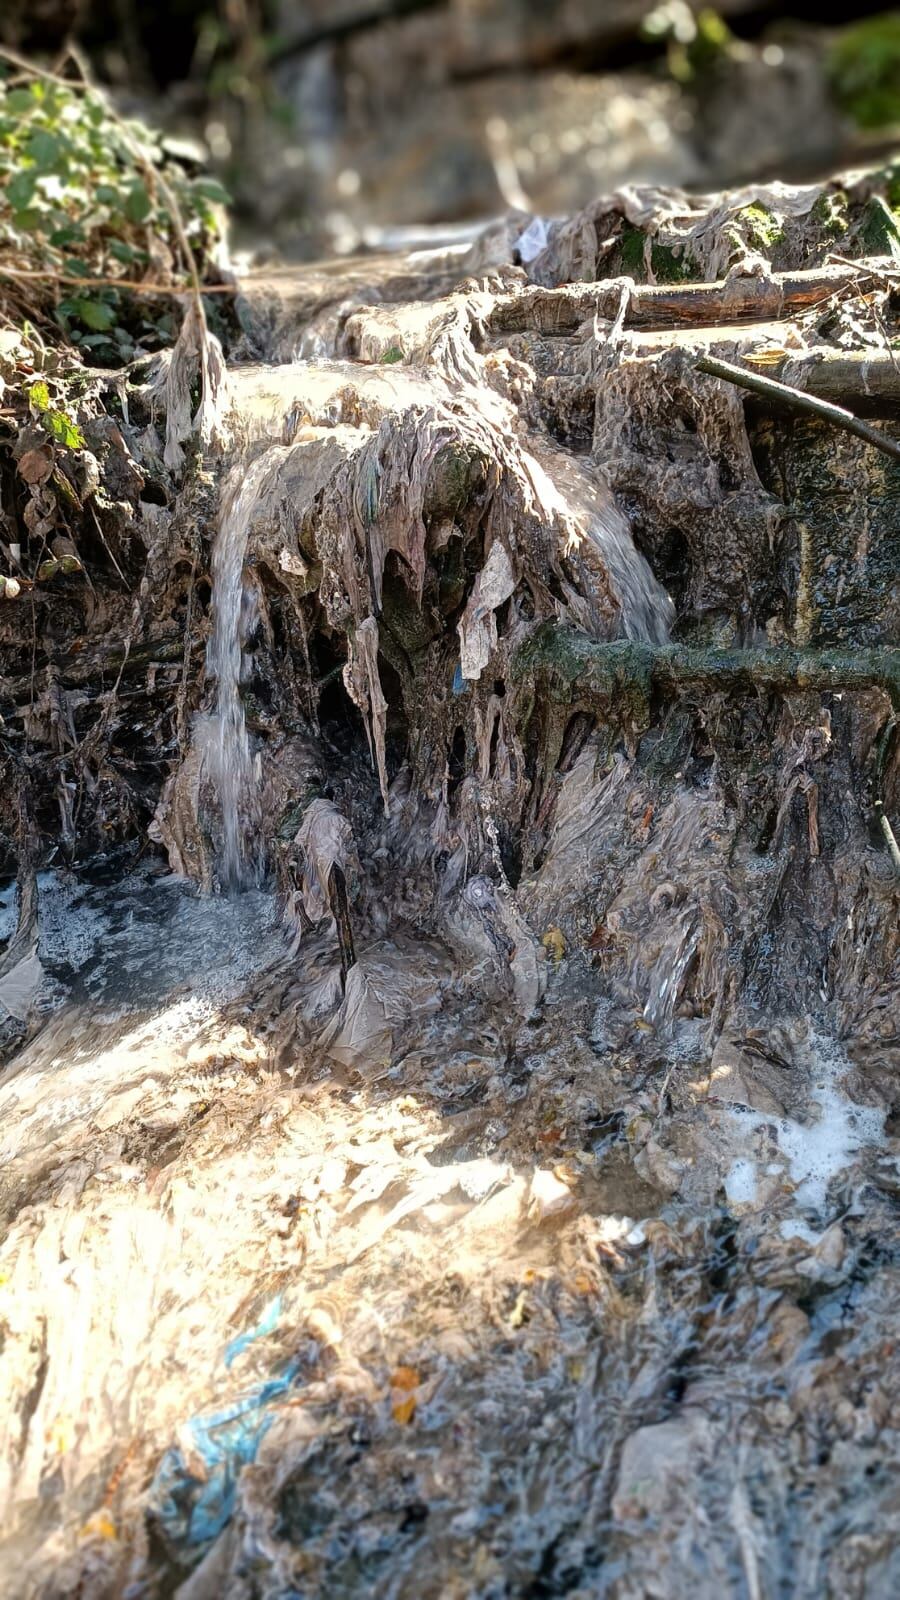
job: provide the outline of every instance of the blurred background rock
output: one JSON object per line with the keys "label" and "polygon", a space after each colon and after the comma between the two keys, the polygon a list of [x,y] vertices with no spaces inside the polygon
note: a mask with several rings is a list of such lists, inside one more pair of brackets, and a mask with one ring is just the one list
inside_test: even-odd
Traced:
{"label": "blurred background rock", "polygon": [[900,138],[900,11],[858,4],[816,5],[804,1],[720,0],[717,10],[695,9],[678,0],[479,0],[13,0],[4,0],[0,40],[29,55],[54,60],[74,40],[122,104],[167,129],[184,159],[212,160],[233,196],[238,237],[290,256],[313,256],[399,242],[408,228],[434,238],[513,206],[547,215],[575,210],[598,193],[629,183],[678,184],[700,190],[771,177],[799,179],[879,156]]}

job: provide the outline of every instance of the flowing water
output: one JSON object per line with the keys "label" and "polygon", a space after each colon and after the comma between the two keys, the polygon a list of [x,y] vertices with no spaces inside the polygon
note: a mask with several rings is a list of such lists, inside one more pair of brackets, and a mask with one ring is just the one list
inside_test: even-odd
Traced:
{"label": "flowing water", "polygon": [[206,772],[214,787],[221,816],[222,844],[219,868],[220,881],[225,888],[242,888],[259,881],[260,853],[254,827],[254,794],[256,777],[241,690],[244,665],[243,641],[247,632],[248,594],[244,581],[244,564],[247,552],[249,522],[263,476],[272,466],[265,453],[251,463],[238,467],[224,493],[217,534],[212,553],[212,628],[207,655],[208,669],[217,687],[213,714],[203,720],[200,727]]}

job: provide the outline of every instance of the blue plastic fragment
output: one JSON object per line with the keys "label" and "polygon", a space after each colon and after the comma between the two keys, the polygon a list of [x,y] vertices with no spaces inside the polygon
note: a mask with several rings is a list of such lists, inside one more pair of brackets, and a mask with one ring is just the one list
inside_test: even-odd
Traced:
{"label": "blue plastic fragment", "polygon": [[460,695],[466,692],[468,685],[462,674],[461,662],[457,662],[452,685],[452,691],[454,695]]}
{"label": "blue plastic fragment", "polygon": [[257,1325],[236,1337],[227,1346],[224,1359],[225,1368],[230,1368],[236,1358],[256,1340],[273,1332],[277,1326],[281,1316],[283,1307],[281,1295],[277,1295],[266,1307]]}
{"label": "blue plastic fragment", "polygon": [[290,1389],[300,1366],[295,1360],[278,1376],[221,1409],[193,1418],[188,1425],[192,1449],[204,1464],[205,1478],[198,1478],[186,1464],[180,1446],[173,1446],[165,1453],[155,1475],[150,1494],[150,1509],[172,1543],[176,1545],[197,1546],[213,1541],[224,1528],[233,1514],[240,1470],[252,1462],[273,1419],[269,1408]]}

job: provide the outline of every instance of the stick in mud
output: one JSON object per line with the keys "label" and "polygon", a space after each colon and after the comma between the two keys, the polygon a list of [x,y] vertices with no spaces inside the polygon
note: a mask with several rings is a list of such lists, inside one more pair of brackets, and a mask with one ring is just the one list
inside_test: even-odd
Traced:
{"label": "stick in mud", "polygon": [[345,991],[347,975],[356,962],[345,874],[336,861],[331,868],[328,879],[328,894],[330,906],[335,920],[340,955],[341,975],[341,989]]}

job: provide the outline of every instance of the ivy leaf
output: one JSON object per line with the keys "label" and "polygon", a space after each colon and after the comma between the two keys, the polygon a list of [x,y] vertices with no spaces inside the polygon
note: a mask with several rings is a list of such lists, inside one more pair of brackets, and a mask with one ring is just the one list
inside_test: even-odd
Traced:
{"label": "ivy leaf", "polygon": [[28,393],[30,403],[38,412],[45,412],[50,406],[50,398],[48,386],[45,381],[37,381],[30,386]]}
{"label": "ivy leaf", "polygon": [[50,236],[50,244],[57,248],[67,248],[73,244],[83,242],[85,238],[84,229],[77,224],[71,223],[53,232]]}
{"label": "ivy leaf", "polygon": [[218,204],[227,205],[231,203],[231,196],[222,184],[214,179],[203,178],[194,181],[191,187],[194,194]]}
{"label": "ivy leaf", "polygon": [[145,183],[140,179],[130,189],[125,202],[125,213],[129,220],[135,224],[139,224],[147,220],[153,209],[153,203]]}
{"label": "ivy leaf", "polygon": [[54,167],[58,161],[62,150],[62,146],[59,137],[44,129],[38,129],[31,136],[26,146],[26,155],[31,158],[39,169],[46,170]]}
{"label": "ivy leaf", "polygon": [[8,184],[6,193],[10,204],[15,211],[23,211],[29,206],[35,194],[36,186],[36,175],[31,171],[24,171],[16,174]]}
{"label": "ivy leaf", "polygon": [[54,439],[59,443],[69,448],[78,449],[83,448],[85,441],[81,429],[66,416],[63,412],[54,410],[45,414],[44,421]]}
{"label": "ivy leaf", "polygon": [[102,332],[109,330],[113,326],[115,319],[115,314],[110,306],[99,300],[93,300],[82,297],[76,297],[72,302],[73,311],[85,325],[95,331]]}
{"label": "ivy leaf", "polygon": [[35,100],[30,89],[19,88],[12,91],[6,96],[6,108],[17,115],[28,112],[34,109]]}
{"label": "ivy leaf", "polygon": [[114,259],[124,263],[131,263],[144,256],[144,252],[140,251],[126,242],[118,240],[111,240],[108,247],[109,253]]}

